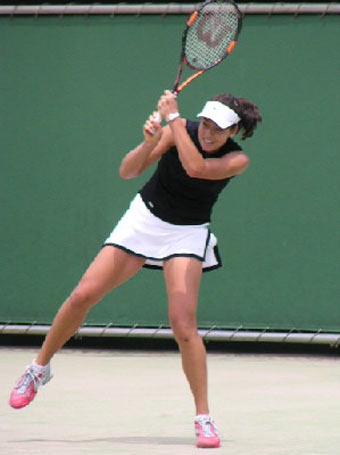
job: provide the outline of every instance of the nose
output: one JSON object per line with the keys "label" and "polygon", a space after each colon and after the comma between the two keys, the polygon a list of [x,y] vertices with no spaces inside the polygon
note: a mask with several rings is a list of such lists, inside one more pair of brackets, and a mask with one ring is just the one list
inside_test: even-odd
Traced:
{"label": "nose", "polygon": [[212,136],[212,132],[210,127],[208,125],[205,129],[205,134],[206,138],[211,138]]}

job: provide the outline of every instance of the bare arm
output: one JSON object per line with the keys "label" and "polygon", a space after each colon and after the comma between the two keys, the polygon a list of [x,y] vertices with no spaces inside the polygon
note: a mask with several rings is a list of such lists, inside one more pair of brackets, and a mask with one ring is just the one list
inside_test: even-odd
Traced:
{"label": "bare arm", "polygon": [[155,117],[155,113],[148,118],[143,127],[144,141],[126,155],[122,161],[119,170],[120,176],[124,179],[131,179],[136,177],[156,161],[160,158],[160,156],[164,153],[173,145],[171,132],[169,127],[162,128],[160,123]]}
{"label": "bare arm", "polygon": [[179,154],[180,159],[185,170],[190,177],[211,180],[219,180],[243,173],[249,165],[249,159],[246,154],[241,151],[231,152],[220,158],[203,158],[192,141],[179,117],[170,124],[171,129]]}

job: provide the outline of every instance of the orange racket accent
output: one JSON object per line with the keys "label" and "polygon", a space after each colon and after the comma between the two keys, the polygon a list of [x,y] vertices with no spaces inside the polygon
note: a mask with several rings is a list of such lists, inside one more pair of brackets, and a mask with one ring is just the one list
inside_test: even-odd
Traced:
{"label": "orange racket accent", "polygon": [[195,21],[198,15],[198,12],[196,11],[194,11],[191,15],[187,23],[187,26],[191,26]]}
{"label": "orange racket accent", "polygon": [[236,44],[236,41],[232,41],[228,47],[227,52],[229,54],[231,53],[234,48]]}
{"label": "orange racket accent", "polygon": [[205,72],[204,70],[200,70],[192,76],[190,77],[185,81],[176,89],[176,93],[178,93],[184,88],[188,85],[195,79],[199,76],[203,74]]}

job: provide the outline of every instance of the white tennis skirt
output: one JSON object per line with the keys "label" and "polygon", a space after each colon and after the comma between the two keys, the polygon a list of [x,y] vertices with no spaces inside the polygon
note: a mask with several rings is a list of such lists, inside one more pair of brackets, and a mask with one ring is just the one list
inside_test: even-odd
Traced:
{"label": "white tennis skirt", "polygon": [[199,259],[203,264],[203,271],[212,270],[222,266],[217,246],[217,238],[209,231],[209,223],[198,225],[176,225],[163,221],[151,213],[144,203],[139,193],[138,193],[131,203],[128,209],[118,223],[110,235],[105,241],[104,246],[110,245],[117,247],[137,256],[146,258],[145,268],[162,269],[164,261],[174,257],[193,257]]}

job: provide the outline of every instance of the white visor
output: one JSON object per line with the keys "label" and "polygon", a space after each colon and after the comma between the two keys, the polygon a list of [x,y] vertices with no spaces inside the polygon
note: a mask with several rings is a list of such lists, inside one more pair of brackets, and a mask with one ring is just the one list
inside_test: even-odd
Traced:
{"label": "white visor", "polygon": [[208,101],[205,105],[203,109],[196,117],[203,117],[211,120],[218,125],[221,129],[225,129],[231,126],[236,124],[240,121],[240,117],[236,113],[236,112],[224,104],[218,101]]}

